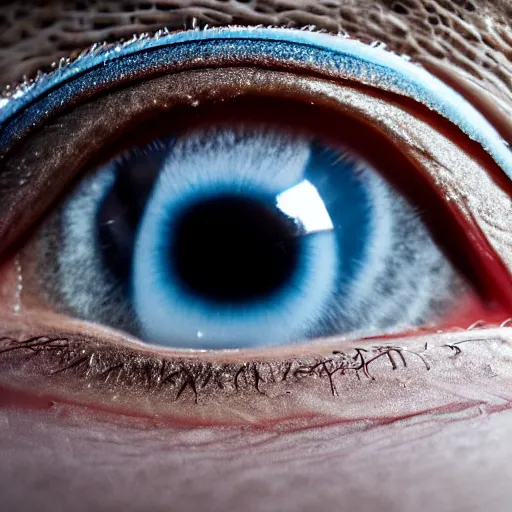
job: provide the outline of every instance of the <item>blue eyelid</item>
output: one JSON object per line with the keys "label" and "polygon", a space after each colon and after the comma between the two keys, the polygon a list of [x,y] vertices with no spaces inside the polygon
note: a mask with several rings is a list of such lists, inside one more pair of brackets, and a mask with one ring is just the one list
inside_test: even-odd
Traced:
{"label": "blue eyelid", "polygon": [[0,99],[0,157],[27,132],[77,96],[94,90],[100,83],[104,89],[137,74],[165,69],[172,63],[206,63],[208,59],[219,55],[224,59],[240,64],[247,57],[268,58],[277,63],[301,65],[329,76],[343,78],[409,97],[435,111],[450,121],[485,149],[512,180],[512,153],[508,144],[482,114],[457,92],[422,68],[382,48],[339,36],[301,30],[269,28],[226,28],[221,29],[195,30],[157,36],[93,51],[71,63],[37,80],[30,86],[18,90],[10,98]]}

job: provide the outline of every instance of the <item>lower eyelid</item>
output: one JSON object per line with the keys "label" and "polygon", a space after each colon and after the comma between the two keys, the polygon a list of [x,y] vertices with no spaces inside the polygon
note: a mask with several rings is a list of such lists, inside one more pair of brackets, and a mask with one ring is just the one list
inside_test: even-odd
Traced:
{"label": "lower eyelid", "polygon": [[102,343],[82,339],[41,337],[19,341],[1,340],[0,345],[0,388],[35,405],[43,406],[52,402],[85,407],[92,414],[102,410],[138,417],[158,417],[160,421],[186,425],[239,425],[270,426],[277,421],[281,428],[359,421],[386,422],[404,417],[440,414],[472,408],[478,400],[490,410],[501,405],[484,392],[492,382],[493,396],[510,397],[509,373],[512,350],[512,328],[487,328],[474,330],[389,340],[377,345],[375,341],[351,342],[335,340],[301,348],[302,354],[289,358],[261,360],[253,354],[231,353],[175,359],[137,350],[105,352]]}

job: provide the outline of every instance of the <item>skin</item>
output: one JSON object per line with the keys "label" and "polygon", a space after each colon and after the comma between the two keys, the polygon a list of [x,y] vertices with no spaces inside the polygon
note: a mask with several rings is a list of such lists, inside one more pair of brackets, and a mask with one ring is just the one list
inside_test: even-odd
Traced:
{"label": "skin", "polygon": [[[313,353],[327,355],[336,350],[351,354],[362,347],[381,355],[364,366],[369,371],[336,376],[334,394],[325,375],[310,382],[271,386],[266,380],[260,393],[248,388],[236,400],[216,394],[199,396],[197,405],[188,391],[178,407],[160,397],[150,397],[144,412],[128,388],[121,396],[122,407],[107,399],[108,389],[96,400],[83,395],[68,397],[57,388],[71,389],[68,382],[53,380],[44,393],[35,393],[28,366],[17,372],[13,360],[0,366],[1,381],[17,384],[0,394],[0,493],[3,510],[275,510],[288,511],[341,509],[394,511],[509,510],[512,497],[512,408],[512,329],[481,325],[444,334],[432,333],[384,342],[407,349],[400,353],[379,352],[378,342],[335,340],[315,345]],[[0,57],[0,80],[6,85],[98,40],[113,40],[164,26],[180,28],[194,16],[203,24],[274,24],[299,26],[311,23],[331,31],[343,30],[362,40],[385,42],[391,50],[406,54],[478,101],[506,139],[510,135],[509,114],[512,110],[511,13],[505,2],[479,2],[477,10],[444,1],[394,3],[375,0],[354,2],[282,1],[263,2],[159,1],[157,9],[122,15],[131,3],[97,2],[88,15],[68,10],[59,1],[16,15],[20,2],[0,9],[5,22]],[[107,329],[81,325],[51,315],[27,314],[21,319],[8,314],[17,279],[10,261],[2,266],[2,332],[46,332],[52,324],[67,332],[87,329],[95,341],[121,345],[129,343]],[[248,355],[254,361],[301,357],[311,353],[311,347],[288,347]],[[228,356],[231,363],[244,363],[244,353]],[[35,23],[41,18],[49,19],[45,28]]]}

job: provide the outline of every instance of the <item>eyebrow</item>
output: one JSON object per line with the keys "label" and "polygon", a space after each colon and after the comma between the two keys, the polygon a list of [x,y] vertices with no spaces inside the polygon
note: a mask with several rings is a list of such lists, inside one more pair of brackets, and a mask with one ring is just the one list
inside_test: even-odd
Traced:
{"label": "eyebrow", "polygon": [[[510,19],[510,8],[504,0],[478,0],[478,12],[473,1],[461,2],[430,0],[427,10],[422,4],[415,5],[408,0],[393,2],[386,0],[290,0],[283,2],[272,0],[239,1],[231,2],[214,0],[206,5],[202,0],[143,2],[133,0],[111,3],[107,0],[92,3],[87,0],[71,5],[65,0],[55,0],[51,3],[41,2],[29,9],[22,3],[13,2],[10,6],[0,7],[0,75],[4,83],[15,83],[23,75],[34,76],[38,69],[48,71],[53,60],[73,55],[97,41],[112,42],[146,30],[152,32],[165,26],[171,31],[206,26],[222,27],[235,24],[249,26],[261,25],[300,28],[312,23],[319,29],[333,33],[343,30],[364,41],[385,41],[394,45],[395,50],[415,56],[420,51],[435,57],[441,53],[448,57],[452,54],[464,57],[464,48],[480,51],[481,57],[490,67],[491,74],[498,74],[491,68],[497,64],[492,55],[493,50],[503,52],[503,46],[498,47],[493,40],[500,36],[499,30],[484,43],[475,39],[468,30],[483,12],[494,22],[493,29],[499,29],[499,19]],[[442,46],[433,45],[429,35],[434,27],[429,20],[434,19],[448,30],[437,31],[434,39],[445,40]],[[451,38],[451,25],[462,32]],[[466,61],[463,68],[470,69],[474,64]]]}

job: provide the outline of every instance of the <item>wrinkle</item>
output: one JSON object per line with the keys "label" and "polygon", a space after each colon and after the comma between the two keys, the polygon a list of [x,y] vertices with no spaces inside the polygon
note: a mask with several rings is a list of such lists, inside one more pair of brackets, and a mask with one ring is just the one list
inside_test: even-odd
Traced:
{"label": "wrinkle", "polygon": [[[440,418],[417,417],[391,424],[349,431],[342,425],[307,430],[293,434],[269,437],[263,432],[229,429],[149,430],[89,421],[73,413],[63,422],[61,417],[50,414],[27,415],[20,411],[6,410],[0,412],[0,417],[8,416],[11,427],[0,440],[0,455],[5,462],[0,467],[0,477],[4,483],[3,504],[9,510],[29,491],[39,510],[51,510],[58,503],[78,511],[115,509],[119,503],[142,503],[147,510],[168,510],[171,502],[176,508],[201,509],[209,502],[212,510],[239,510],[241,502],[249,512],[262,510],[305,511],[322,505],[324,509],[339,508],[341,499],[351,510],[438,511],[486,509],[505,510],[509,494],[508,474],[501,473],[512,453],[508,435],[511,412],[488,416],[477,407]],[[67,439],[73,450],[62,449],[62,439]],[[122,442],[113,445],[108,442],[112,437]],[[115,478],[122,469],[124,478]],[[201,439],[207,440],[207,451]]]}

